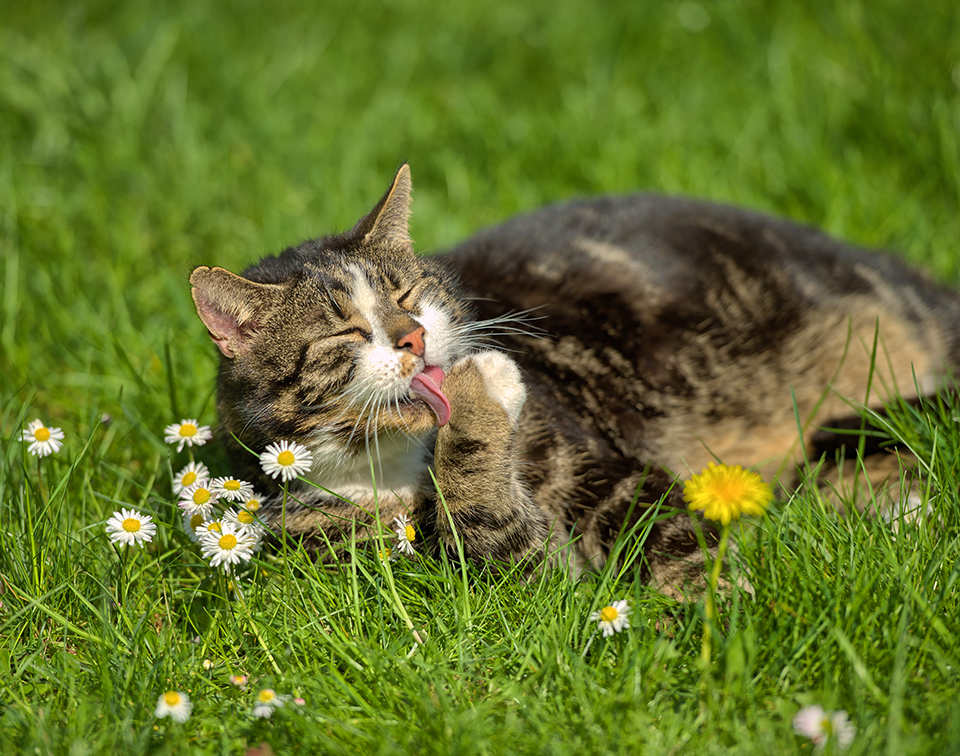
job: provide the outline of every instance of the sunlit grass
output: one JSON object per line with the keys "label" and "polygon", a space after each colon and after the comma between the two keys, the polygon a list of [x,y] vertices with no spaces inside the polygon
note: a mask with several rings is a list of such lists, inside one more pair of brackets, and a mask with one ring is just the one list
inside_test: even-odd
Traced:
{"label": "sunlit grass", "polygon": [[[294,549],[283,560],[262,555],[238,579],[242,601],[183,534],[170,478],[187,460],[163,443],[163,427],[186,416],[214,425],[215,351],[193,311],[187,279],[194,264],[241,268],[300,239],[349,227],[373,205],[401,160],[410,161],[416,188],[412,232],[420,249],[432,252],[514,212],[574,195],[646,189],[701,196],[791,216],[860,243],[893,248],[947,282],[960,282],[960,18],[949,3],[635,3],[615,7],[583,1],[467,4],[126,2],[9,3],[0,12],[0,625],[0,753],[240,753],[264,741],[277,753],[810,753],[790,721],[803,704],[846,710],[858,728],[851,754],[960,752],[958,577],[960,410],[952,399],[892,408],[887,429],[920,459],[931,516],[918,524],[839,515],[810,487],[780,502],[743,534],[737,558],[753,589],[722,604],[709,668],[700,663],[703,603],[678,604],[611,568],[576,581],[548,572],[530,582],[418,557],[385,565],[363,548],[350,563],[324,567]],[[159,531],[148,547],[119,553],[106,538],[102,522],[123,506],[152,515]],[[65,448],[38,463],[17,439],[34,417],[65,430]],[[631,628],[604,640],[589,614],[618,599],[629,600]],[[153,717],[158,696],[167,689],[188,692],[195,709],[185,725]],[[252,717],[253,697],[263,686],[306,700],[265,720]],[[216,475],[232,472],[215,443],[196,452]],[[239,673],[250,675],[246,691],[229,682]]]}

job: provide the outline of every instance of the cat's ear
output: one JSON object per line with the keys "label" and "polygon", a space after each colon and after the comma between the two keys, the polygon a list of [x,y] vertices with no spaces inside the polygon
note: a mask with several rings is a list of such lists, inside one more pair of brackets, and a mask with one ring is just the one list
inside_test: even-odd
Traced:
{"label": "cat's ear", "polygon": [[241,355],[248,349],[261,324],[278,303],[283,287],[275,284],[263,284],[250,281],[224,269],[199,266],[190,275],[193,299],[199,316],[206,327],[211,338],[225,356],[231,358]]}
{"label": "cat's ear", "polygon": [[390,187],[373,210],[354,227],[352,234],[362,243],[374,249],[381,248],[390,248],[412,253],[412,244],[409,233],[409,222],[412,185],[409,166],[405,162],[399,169]]}

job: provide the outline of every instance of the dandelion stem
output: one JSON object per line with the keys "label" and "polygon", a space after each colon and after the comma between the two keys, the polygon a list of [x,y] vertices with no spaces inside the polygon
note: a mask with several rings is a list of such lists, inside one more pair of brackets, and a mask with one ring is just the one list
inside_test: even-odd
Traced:
{"label": "dandelion stem", "polygon": [[727,548],[729,537],[729,525],[723,525],[717,555],[713,562],[709,580],[708,588],[705,599],[705,615],[701,651],[701,657],[705,670],[711,661],[712,647],[712,632],[716,617],[716,611],[715,596],[723,561]]}

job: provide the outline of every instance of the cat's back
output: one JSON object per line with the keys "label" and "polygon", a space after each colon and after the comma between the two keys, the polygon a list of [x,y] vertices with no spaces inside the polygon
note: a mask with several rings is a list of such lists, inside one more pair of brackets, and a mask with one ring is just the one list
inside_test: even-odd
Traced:
{"label": "cat's back", "polygon": [[521,309],[591,301],[599,294],[634,304],[634,309],[654,316],[669,311],[699,310],[721,288],[745,295],[743,287],[764,289],[761,299],[778,294],[781,305],[822,302],[859,293],[883,295],[884,291],[909,285],[924,302],[935,307],[943,306],[945,291],[892,255],[882,254],[845,244],[814,228],[750,210],[698,200],[649,193],[574,200],[520,215],[471,237],[444,256],[461,274],[467,288],[510,304],[510,308]]}

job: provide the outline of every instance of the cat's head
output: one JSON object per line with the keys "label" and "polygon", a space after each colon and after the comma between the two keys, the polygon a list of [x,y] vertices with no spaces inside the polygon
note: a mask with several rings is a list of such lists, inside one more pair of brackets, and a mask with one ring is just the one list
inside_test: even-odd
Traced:
{"label": "cat's head", "polygon": [[467,350],[470,311],[461,297],[456,279],[438,261],[415,256],[408,231],[411,186],[409,168],[403,164],[385,195],[370,213],[344,234],[310,240],[263,260],[239,276],[221,268],[197,267],[190,277],[197,312],[222,355],[218,387],[218,406],[222,429],[259,453],[267,443],[283,438],[343,452],[362,449],[373,436],[388,433],[423,435],[449,419],[449,407],[440,387],[445,370]]}

